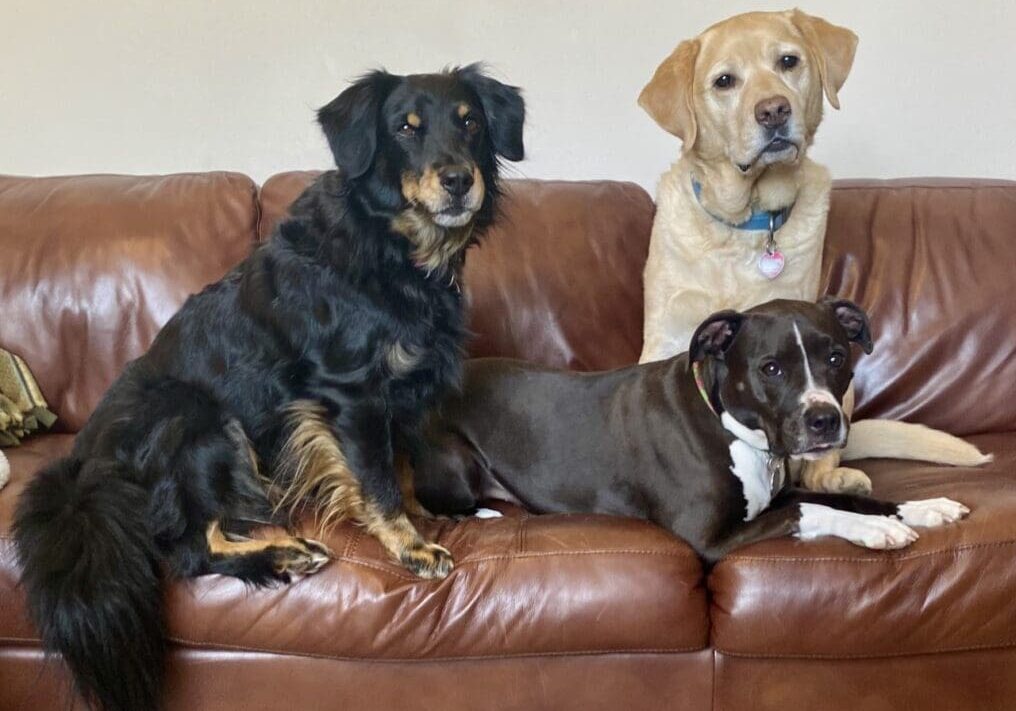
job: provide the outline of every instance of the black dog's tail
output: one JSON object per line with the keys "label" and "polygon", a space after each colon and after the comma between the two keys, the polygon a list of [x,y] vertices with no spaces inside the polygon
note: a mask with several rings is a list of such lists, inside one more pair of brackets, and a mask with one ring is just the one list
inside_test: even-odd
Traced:
{"label": "black dog's tail", "polygon": [[149,495],[122,465],[112,461],[64,459],[47,467],[29,485],[18,503],[14,527],[14,538],[31,615],[46,649],[60,652],[71,670],[80,693],[91,703],[109,711],[148,711],[158,708],[165,650],[157,556],[145,519]]}

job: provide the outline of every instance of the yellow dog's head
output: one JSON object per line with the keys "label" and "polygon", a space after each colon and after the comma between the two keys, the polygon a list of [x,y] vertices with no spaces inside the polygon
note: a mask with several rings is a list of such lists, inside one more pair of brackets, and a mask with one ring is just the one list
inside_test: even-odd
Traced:
{"label": "yellow dog's head", "polygon": [[714,25],[694,39],[684,41],[663,61],[639,97],[639,103],[663,129],[683,139],[683,151],[707,162],[729,161],[742,175],[759,174],[769,165],[798,163],[811,143],[822,117],[823,93],[833,107],[839,108],[838,92],[846,79],[853,61],[858,37],[853,32],[797,10],[781,12],[754,12],[736,16]]}

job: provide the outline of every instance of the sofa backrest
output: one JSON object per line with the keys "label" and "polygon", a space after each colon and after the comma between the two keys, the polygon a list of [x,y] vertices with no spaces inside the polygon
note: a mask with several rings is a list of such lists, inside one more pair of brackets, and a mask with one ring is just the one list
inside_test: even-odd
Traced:
{"label": "sofa backrest", "polygon": [[[961,434],[1016,429],[1016,182],[962,179],[838,180],[833,190],[823,265],[822,292],[849,297],[868,309],[877,338],[873,355],[861,356],[857,365],[858,417],[886,417],[924,423]],[[477,335],[470,348],[471,355],[503,355],[581,370],[603,369],[636,361],[641,348],[643,267],[654,208],[647,193],[631,183],[512,181],[505,221],[467,261],[465,280],[473,309],[471,323]],[[266,238],[286,207],[317,173],[283,173],[268,180],[262,190],[263,213],[259,231]]]}
{"label": "sofa backrest", "polygon": [[[25,356],[65,430],[77,430],[126,361],[139,356],[188,294],[217,279],[265,237],[316,172],[274,175],[260,190],[245,176],[225,173],[148,177],[0,178],[0,346]],[[855,299],[870,311],[877,339],[874,353],[858,362],[859,416],[901,417],[961,433],[1016,430],[1016,294],[1010,285],[1016,275],[1016,183],[997,181],[849,181],[837,183],[832,200],[823,279],[826,291]],[[634,184],[610,182],[509,181],[504,219],[469,256],[464,280],[471,305],[472,355],[505,355],[584,371],[634,363],[641,346],[643,268],[654,209],[648,194]]]}
{"label": "sofa backrest", "polygon": [[245,176],[225,172],[154,177],[96,176],[21,178],[0,176],[0,346],[22,355],[35,375],[63,431],[77,431],[125,364],[145,352],[161,327],[189,295],[221,277],[248,253],[256,238],[256,185]]}
{"label": "sofa backrest", "polygon": [[838,181],[833,192],[824,258],[824,291],[851,298],[868,310],[877,339],[873,353],[862,358],[856,370],[860,417],[883,417],[918,422],[960,434],[1016,430],[1016,182],[960,179],[907,179],[899,180]]}

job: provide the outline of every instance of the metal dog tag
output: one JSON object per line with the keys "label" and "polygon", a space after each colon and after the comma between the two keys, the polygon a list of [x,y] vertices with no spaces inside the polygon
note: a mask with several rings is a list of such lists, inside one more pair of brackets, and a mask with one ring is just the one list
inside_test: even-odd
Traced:
{"label": "metal dog tag", "polygon": [[775,240],[775,217],[773,213],[770,213],[769,222],[769,231],[765,247],[757,262],[758,269],[765,277],[771,280],[775,279],[782,273],[786,261]]}

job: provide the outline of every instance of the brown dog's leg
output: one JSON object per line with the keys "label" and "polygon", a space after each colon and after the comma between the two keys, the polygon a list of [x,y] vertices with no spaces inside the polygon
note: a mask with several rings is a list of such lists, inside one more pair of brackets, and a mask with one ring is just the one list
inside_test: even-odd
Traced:
{"label": "brown dog's leg", "polygon": [[[806,489],[817,492],[836,493],[869,494],[872,489],[871,481],[865,473],[853,468],[839,466],[840,462],[840,451],[836,450],[819,460],[812,462],[804,462],[800,476],[800,483]],[[855,399],[854,387],[852,382],[844,395],[842,406],[844,416],[850,421],[854,409]]]}
{"label": "brown dog's leg", "polygon": [[[870,549],[893,549],[905,547],[918,538],[911,525],[942,525],[962,517],[968,509],[958,503],[942,499],[900,504],[859,495],[820,493],[796,489],[784,494],[756,518],[740,525],[724,538],[703,548],[703,555],[710,565],[731,551],[744,545],[777,537],[795,535],[806,540],[823,536],[835,536]],[[929,524],[921,520],[923,514],[932,512],[943,514]]]}

